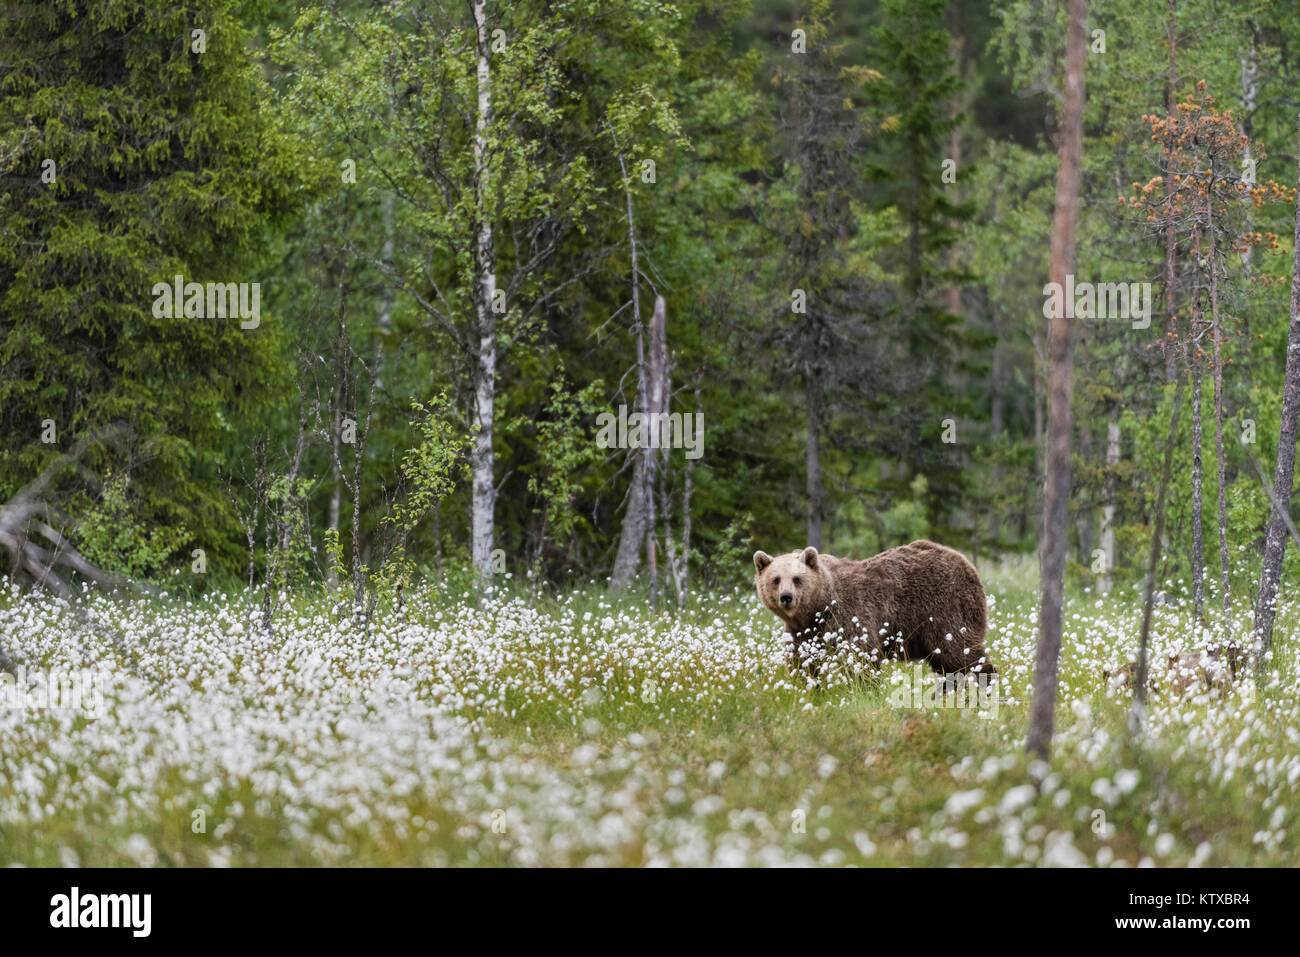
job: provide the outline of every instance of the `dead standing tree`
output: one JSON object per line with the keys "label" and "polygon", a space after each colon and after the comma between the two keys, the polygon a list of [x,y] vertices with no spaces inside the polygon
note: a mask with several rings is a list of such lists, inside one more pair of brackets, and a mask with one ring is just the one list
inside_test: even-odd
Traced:
{"label": "dead standing tree", "polygon": [[[648,448],[635,450],[631,456],[633,472],[612,572],[612,584],[617,589],[626,588],[637,573],[640,561],[640,551],[648,536],[651,525],[647,516],[651,508],[649,476],[652,467]],[[631,287],[632,329],[635,340],[636,410],[643,412],[647,409],[648,398],[646,375],[645,334],[641,316],[639,289],[641,276],[632,195],[624,157],[620,150],[618,157],[624,190],[631,271]],[[611,126],[611,137],[616,136]]]}

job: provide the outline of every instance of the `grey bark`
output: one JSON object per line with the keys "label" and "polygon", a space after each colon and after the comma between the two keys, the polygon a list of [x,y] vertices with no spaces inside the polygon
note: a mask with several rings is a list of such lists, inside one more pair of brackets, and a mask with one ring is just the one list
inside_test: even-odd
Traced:
{"label": "grey bark", "polygon": [[[648,448],[633,451],[633,472],[611,578],[613,587],[620,590],[626,587],[636,575],[639,569],[641,549],[648,531],[647,512],[650,506],[648,481],[649,475]],[[644,410],[647,404],[644,334],[640,311],[638,246],[636,237],[633,204],[624,158],[620,152],[619,160],[624,186],[631,268],[633,327],[636,349],[637,395],[637,410]]]}
{"label": "grey bark", "polygon": [[[1298,421],[1300,417],[1300,204],[1298,204],[1293,239],[1294,260],[1280,430],[1271,499],[1272,505],[1268,522],[1259,588],[1255,604],[1253,650],[1256,672],[1261,673],[1270,656],[1280,574],[1285,547],[1294,473]],[[1300,155],[1298,155],[1297,178],[1300,183]]]}

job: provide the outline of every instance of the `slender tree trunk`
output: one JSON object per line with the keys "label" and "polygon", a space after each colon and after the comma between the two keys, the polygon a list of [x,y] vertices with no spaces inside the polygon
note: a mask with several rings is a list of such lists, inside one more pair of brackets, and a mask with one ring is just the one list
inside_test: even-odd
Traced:
{"label": "slender tree trunk", "polygon": [[[1163,344],[1166,380],[1171,381],[1177,376],[1176,355],[1175,271],[1176,249],[1176,230],[1173,213],[1173,199],[1175,192],[1172,152],[1174,132],[1170,130],[1162,158],[1164,169],[1164,193],[1168,207],[1165,235],[1166,246],[1165,267],[1165,284],[1166,336]],[[1167,0],[1168,8],[1167,35],[1169,58],[1167,81],[1167,116],[1173,118],[1177,116],[1176,97],[1176,16],[1177,0]]]}
{"label": "slender tree trunk", "polygon": [[[1286,356],[1279,442],[1275,467],[1271,510],[1267,528],[1260,583],[1255,605],[1253,654],[1257,674],[1261,675],[1270,657],[1279,581],[1286,540],[1294,472],[1298,424],[1300,417],[1300,204],[1297,205],[1293,244],[1294,259],[1290,309],[1290,322]],[[1300,183],[1300,156],[1297,177]]]}
{"label": "slender tree trunk", "polygon": [[1149,635],[1154,602],[1154,586],[1162,545],[1166,496],[1171,477],[1173,452],[1175,446],[1183,398],[1183,378],[1178,376],[1171,413],[1170,429],[1166,444],[1165,455],[1161,480],[1158,491],[1154,522],[1145,580],[1143,614],[1139,643],[1139,651],[1135,693],[1129,720],[1129,732],[1134,735],[1140,730],[1145,719],[1145,708],[1149,669]]}
{"label": "slender tree trunk", "polygon": [[1231,596],[1229,556],[1226,525],[1226,466],[1223,433],[1224,410],[1223,406],[1222,327],[1219,309],[1216,230],[1213,215],[1213,165],[1212,177],[1207,204],[1207,227],[1209,231],[1210,269],[1211,330],[1213,343],[1213,376],[1215,407],[1216,470],[1221,589],[1225,629],[1231,629]]}
{"label": "slender tree trunk", "polygon": [[[341,434],[343,425],[344,383],[347,372],[346,298],[347,294],[346,282],[341,279],[339,283],[339,304],[338,321],[334,349],[334,386],[331,396],[330,446],[331,450],[330,473],[331,478],[328,511],[328,528],[333,531],[337,542],[340,531],[341,503],[343,489],[341,455]],[[327,587],[332,594],[339,586],[337,563],[333,554],[327,558]]]}
{"label": "slender tree trunk", "polygon": [[[1257,106],[1258,51],[1254,32],[1257,26],[1251,22],[1252,37],[1249,55],[1241,57],[1241,95],[1242,107],[1239,129],[1245,139],[1243,158],[1246,168],[1253,169],[1254,164],[1253,145],[1253,115]],[[1249,275],[1252,263],[1253,247],[1248,245],[1241,258],[1245,271]],[[1250,229],[1251,220],[1250,215],[1251,204],[1247,201],[1244,205],[1246,220],[1246,228]]]}
{"label": "slender tree trunk", "polygon": [[[689,566],[691,551],[693,476],[696,460],[689,457],[686,461],[683,496],[683,516],[682,553],[680,573],[679,606],[684,609],[689,599]],[[699,373],[697,373],[694,391],[695,399],[695,410],[698,417],[703,414]],[[697,423],[703,419],[697,418]]]}
{"label": "slender tree trunk", "polygon": [[[657,486],[661,487],[666,477],[661,473],[665,465],[665,436],[662,426],[668,398],[667,381],[666,306],[663,296],[656,296],[650,326],[650,356],[647,385],[647,410],[650,427],[650,440],[647,450],[647,487],[652,490]],[[649,578],[649,601],[651,608],[657,608],[658,594],[655,506],[652,493],[648,500],[647,559]],[[665,501],[662,519],[666,532],[666,547],[671,548],[670,518]]]}
{"label": "slender tree trunk", "polygon": [[477,65],[477,106],[476,131],[473,148],[476,214],[475,259],[475,331],[477,351],[474,379],[474,423],[476,428],[471,455],[472,483],[471,556],[483,590],[490,586],[493,567],[494,513],[496,493],[493,446],[497,348],[495,301],[496,276],[488,182],[487,131],[492,119],[491,76],[489,61],[489,35],[484,0],[473,0],[472,6],[476,29]]}
{"label": "slender tree trunk", "polygon": [[[1051,384],[1049,397],[1047,478],[1045,491],[1042,595],[1027,750],[1043,759],[1048,756],[1053,729],[1063,611],[1063,592],[1070,476],[1072,357],[1070,321],[1063,306],[1063,297],[1056,297],[1062,306],[1049,321],[1049,357],[1051,365]],[[1051,252],[1051,280],[1064,289],[1067,275],[1073,272],[1080,183],[1087,0],[1067,0],[1068,28],[1063,120]]]}
{"label": "slender tree trunk", "polygon": [[[648,447],[634,451],[633,473],[613,568],[611,582],[616,589],[626,588],[638,571],[641,550],[647,535],[647,520],[649,489]],[[639,262],[632,197],[624,158],[620,152],[619,160],[624,186],[631,268],[633,327],[636,349],[637,393],[637,410],[646,410],[647,397],[644,329],[641,320],[639,293]]]}
{"label": "slender tree trunk", "polygon": [[1195,341],[1188,343],[1192,393],[1192,564],[1194,622],[1199,626],[1204,623],[1204,600],[1205,584],[1203,526],[1203,432],[1201,403],[1202,393],[1202,374],[1201,365],[1196,353]]}
{"label": "slender tree trunk", "polygon": [[[1194,622],[1199,628],[1204,622],[1205,573],[1204,569],[1203,466],[1202,373],[1199,344],[1205,328],[1204,315],[1201,306],[1201,272],[1202,264],[1201,242],[1202,232],[1195,198],[1193,202],[1194,225],[1191,258],[1193,266],[1193,278],[1189,311],[1189,336],[1186,346],[1186,355],[1192,386],[1192,550],[1191,559],[1193,586],[1193,608]],[[1199,175],[1199,157],[1195,171]]]}
{"label": "slender tree trunk", "polygon": [[[366,583],[362,565],[361,542],[361,503],[364,447],[369,425],[370,413],[368,408],[365,427],[358,427],[354,439],[353,477],[351,482],[352,502],[352,540],[351,557],[353,584],[353,613],[355,626],[360,629],[364,623],[364,591]],[[373,391],[368,404],[373,405]],[[356,401],[354,385],[353,401]]]}
{"label": "slender tree trunk", "polygon": [[1105,483],[1105,504],[1102,511],[1102,518],[1100,546],[1104,556],[1105,570],[1098,583],[1098,591],[1104,595],[1110,592],[1113,580],[1112,576],[1116,558],[1114,521],[1116,512],[1117,488],[1115,469],[1119,462],[1120,454],[1120,427],[1112,411],[1110,420],[1107,425],[1107,442],[1106,453],[1107,475]]}
{"label": "slender tree trunk", "polygon": [[[1079,562],[1086,567],[1091,563],[1094,540],[1094,515],[1092,509],[1082,508],[1076,510],[1074,518]],[[1077,454],[1081,461],[1088,462],[1093,461],[1093,435],[1088,423],[1078,423],[1076,440],[1078,445]],[[1083,363],[1087,365],[1086,354]]]}

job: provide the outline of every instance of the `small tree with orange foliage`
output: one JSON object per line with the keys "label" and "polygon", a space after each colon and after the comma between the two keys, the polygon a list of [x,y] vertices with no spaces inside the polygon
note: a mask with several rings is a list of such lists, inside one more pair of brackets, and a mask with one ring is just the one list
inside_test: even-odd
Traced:
{"label": "small tree with orange foliage", "polygon": [[[1172,347],[1186,359],[1192,383],[1193,443],[1193,572],[1194,611],[1199,624],[1204,617],[1204,569],[1202,536],[1201,379],[1207,339],[1212,348],[1211,361],[1215,400],[1215,423],[1221,586],[1225,628],[1231,609],[1228,550],[1226,532],[1226,471],[1223,438],[1223,382],[1225,317],[1240,327],[1239,319],[1224,316],[1221,307],[1225,285],[1245,277],[1244,256],[1257,245],[1280,251],[1279,236],[1252,230],[1248,211],[1267,202],[1294,202],[1296,191],[1270,180],[1262,184],[1255,181],[1254,168],[1264,151],[1237,128],[1231,110],[1218,110],[1204,80],[1177,106],[1175,116],[1145,115],[1141,119],[1151,128],[1151,142],[1159,145],[1159,158],[1170,175],[1157,175],[1145,184],[1133,183],[1134,195],[1118,197],[1120,204],[1143,214],[1153,230],[1163,233],[1172,225],[1177,234],[1187,237],[1191,278],[1187,330],[1171,327]],[[1239,254],[1236,269],[1230,260],[1233,253]]]}

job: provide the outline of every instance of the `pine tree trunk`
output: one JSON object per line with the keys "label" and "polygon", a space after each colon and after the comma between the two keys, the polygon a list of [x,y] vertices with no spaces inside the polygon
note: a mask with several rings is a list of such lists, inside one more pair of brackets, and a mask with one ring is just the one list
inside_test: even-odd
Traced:
{"label": "pine tree trunk", "polygon": [[[1044,527],[1042,595],[1027,750],[1043,759],[1048,756],[1053,729],[1063,611],[1063,594],[1070,474],[1072,355],[1070,321],[1063,307],[1049,321],[1048,350],[1051,376],[1048,419],[1047,473],[1044,501]],[[1068,27],[1063,121],[1051,250],[1051,281],[1065,287],[1067,275],[1073,272],[1080,183],[1087,0],[1068,0]]]}
{"label": "pine tree trunk", "polygon": [[[1271,656],[1272,632],[1275,618],[1278,587],[1285,547],[1294,472],[1298,421],[1300,417],[1300,203],[1297,207],[1293,243],[1294,256],[1288,337],[1279,441],[1274,475],[1273,504],[1268,523],[1254,618],[1254,655],[1257,674],[1261,674]],[[1300,182],[1300,156],[1297,175]]]}

